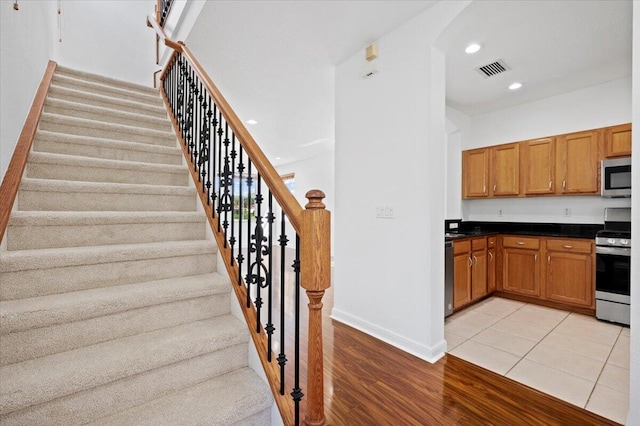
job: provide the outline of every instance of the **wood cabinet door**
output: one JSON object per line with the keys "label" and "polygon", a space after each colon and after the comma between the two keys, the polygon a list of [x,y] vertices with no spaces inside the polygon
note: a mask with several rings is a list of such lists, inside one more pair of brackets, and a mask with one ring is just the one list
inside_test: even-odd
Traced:
{"label": "wood cabinet door", "polygon": [[631,123],[622,125],[610,127],[605,129],[605,155],[607,158],[623,156],[631,156]]}
{"label": "wood cabinet door", "polygon": [[485,296],[487,293],[487,279],[488,275],[487,271],[488,263],[488,257],[486,249],[479,251],[472,252],[472,263],[471,286],[471,296],[472,300]]}
{"label": "wood cabinet door", "polygon": [[491,159],[492,157],[491,172],[492,182],[490,195],[497,196],[516,196],[520,193],[519,170],[519,142],[510,144],[495,146],[491,148]]}
{"label": "wood cabinet door", "polygon": [[463,151],[462,181],[463,185],[462,192],[464,198],[485,197],[489,195],[488,187],[489,171],[489,148],[478,149]]}
{"label": "wood cabinet door", "polygon": [[599,157],[598,154],[598,138],[599,132],[595,130],[564,135],[557,140],[556,161],[557,178],[556,193],[567,194],[590,193],[599,193],[598,180]]}
{"label": "wood cabinet door", "polygon": [[549,252],[547,258],[545,287],[547,299],[570,304],[591,307],[593,303],[594,292],[592,272],[593,268],[593,260],[592,255],[560,252]]}
{"label": "wood cabinet door", "polygon": [[454,256],[454,286],[453,293],[454,297],[453,304],[453,308],[455,309],[470,302],[471,298],[470,283],[471,285],[471,275],[470,271],[471,267],[471,261],[468,253],[467,253]]}
{"label": "wood cabinet door", "polygon": [[554,138],[545,138],[521,143],[521,173],[523,176],[524,195],[549,194],[554,193],[554,187],[553,182],[555,175],[555,154],[556,150]]}
{"label": "wood cabinet door", "polygon": [[496,249],[491,247],[488,251],[487,268],[487,291],[489,294],[494,292],[496,289]]}
{"label": "wood cabinet door", "polygon": [[538,250],[529,250],[510,248],[503,248],[503,279],[502,286],[504,291],[512,292],[536,297],[540,297],[540,288],[539,257]]}

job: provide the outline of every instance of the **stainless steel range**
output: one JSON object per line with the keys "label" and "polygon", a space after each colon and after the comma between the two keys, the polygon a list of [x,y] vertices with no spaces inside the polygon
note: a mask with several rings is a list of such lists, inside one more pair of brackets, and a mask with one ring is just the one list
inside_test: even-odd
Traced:
{"label": "stainless steel range", "polygon": [[596,318],[603,320],[628,325],[630,324],[630,272],[631,250],[631,208],[605,208],[605,229],[596,233]]}

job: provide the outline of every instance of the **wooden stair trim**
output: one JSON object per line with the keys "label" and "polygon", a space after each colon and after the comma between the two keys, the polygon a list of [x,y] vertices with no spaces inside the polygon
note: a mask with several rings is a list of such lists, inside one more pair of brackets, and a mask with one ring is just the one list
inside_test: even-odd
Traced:
{"label": "wooden stair trim", "polygon": [[0,187],[0,222],[0,242],[3,239],[26,165],[44,107],[46,98],[50,87],[57,64],[55,61],[49,61],[29,111],[15,147],[13,154]]}

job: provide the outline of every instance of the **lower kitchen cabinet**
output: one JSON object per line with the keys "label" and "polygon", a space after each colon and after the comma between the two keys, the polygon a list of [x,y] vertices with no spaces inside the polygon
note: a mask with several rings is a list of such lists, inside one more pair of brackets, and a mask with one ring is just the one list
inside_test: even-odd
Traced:
{"label": "lower kitchen cabinet", "polygon": [[483,297],[488,294],[487,277],[488,257],[486,237],[480,237],[454,241],[454,288],[453,305],[454,309],[459,308]]}
{"label": "lower kitchen cabinet", "polygon": [[487,263],[487,293],[492,294],[496,289],[496,273],[497,269],[496,264],[496,247],[497,237],[488,237],[487,242],[488,247],[487,252],[488,256]]}
{"label": "lower kitchen cabinet", "polygon": [[505,236],[503,239],[503,266],[502,289],[505,291],[535,297],[540,297],[541,293],[540,277],[539,252],[540,243],[538,238]]}
{"label": "lower kitchen cabinet", "polygon": [[545,301],[572,307],[592,309],[594,305],[595,286],[594,273],[595,264],[594,251],[594,244],[591,240],[566,238],[502,236],[502,272],[498,289],[503,292],[526,297],[533,301]]}
{"label": "lower kitchen cabinet", "polygon": [[547,240],[547,257],[545,286],[547,299],[568,304],[590,307],[594,305],[593,269],[594,265],[593,250],[593,242],[584,240],[552,240]]}

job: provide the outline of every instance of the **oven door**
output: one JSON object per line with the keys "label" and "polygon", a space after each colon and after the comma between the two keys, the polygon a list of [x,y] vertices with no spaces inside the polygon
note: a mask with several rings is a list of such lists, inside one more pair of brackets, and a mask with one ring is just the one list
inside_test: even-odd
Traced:
{"label": "oven door", "polygon": [[596,246],[596,298],[600,292],[610,293],[612,295],[622,296],[623,299],[628,300],[630,295],[630,271],[631,249],[618,247],[608,247]]}

